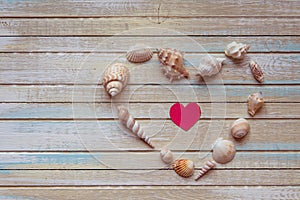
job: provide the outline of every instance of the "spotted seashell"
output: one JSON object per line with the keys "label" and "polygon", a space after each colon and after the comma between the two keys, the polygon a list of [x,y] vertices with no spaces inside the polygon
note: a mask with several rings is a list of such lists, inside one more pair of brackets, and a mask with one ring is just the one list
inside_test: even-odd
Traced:
{"label": "spotted seashell", "polygon": [[231,134],[234,138],[239,139],[243,137],[248,134],[249,130],[250,130],[250,126],[248,121],[246,119],[242,118],[238,119],[232,124],[231,130]]}
{"label": "spotted seashell", "polygon": [[170,150],[166,148],[162,148],[160,152],[161,160],[167,164],[171,164],[172,163],[174,159],[173,154]]}
{"label": "spotted seashell", "polygon": [[249,94],[248,101],[248,113],[252,116],[254,116],[257,112],[264,104],[264,99],[262,95],[262,92],[257,92],[259,93],[254,93],[250,95]]}
{"label": "spotted seashell", "polygon": [[252,73],[254,77],[258,82],[262,83],[264,81],[264,77],[263,72],[259,65],[254,61],[250,61],[250,64],[249,65]]}
{"label": "spotted seashell", "polygon": [[153,51],[149,48],[143,48],[139,49],[134,49],[127,52],[126,57],[129,62],[136,63],[142,63],[147,61],[151,59],[153,55]]}
{"label": "spotted seashell", "polygon": [[209,161],[209,159],[201,169],[198,175],[195,179],[196,182],[198,180],[206,173],[216,165],[216,162],[213,160]]}
{"label": "spotted seashell", "polygon": [[219,163],[224,164],[229,162],[234,158],[236,151],[235,146],[231,141],[222,139],[221,138],[217,140],[213,148],[213,151],[212,156],[215,161]]}
{"label": "spotted seashell", "polygon": [[127,67],[122,63],[116,63],[109,67],[108,67],[104,73],[103,78],[103,85],[108,94],[112,97],[113,97],[120,93],[127,85],[127,84],[129,77],[129,71]]}
{"label": "spotted seashell", "polygon": [[224,58],[215,58],[208,56],[210,57],[206,57],[200,61],[202,62],[200,63],[198,69],[197,67],[198,72],[198,76],[199,75],[202,77],[208,76],[212,76],[220,72],[221,69],[225,60]]}
{"label": "spotted seashell", "polygon": [[194,172],[194,166],[195,168],[193,161],[186,159],[179,159],[178,161],[177,159],[173,165],[173,168],[176,173],[181,176],[186,178],[192,176]]}
{"label": "spotted seashell", "polygon": [[138,122],[130,115],[129,110],[122,106],[119,106],[118,109],[118,116],[121,123],[128,128],[131,132],[135,134],[143,141],[152,148],[154,148],[153,144],[152,143],[150,138],[146,135],[144,131],[140,126]]}
{"label": "spotted seashell", "polygon": [[243,59],[250,47],[251,46],[241,43],[231,42],[233,43],[228,44],[225,50],[225,55],[234,59]]}

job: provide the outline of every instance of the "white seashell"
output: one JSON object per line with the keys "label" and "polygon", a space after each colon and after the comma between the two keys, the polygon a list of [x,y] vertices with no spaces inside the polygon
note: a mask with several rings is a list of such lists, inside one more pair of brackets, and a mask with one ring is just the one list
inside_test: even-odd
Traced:
{"label": "white seashell", "polygon": [[145,134],[144,130],[140,127],[139,123],[131,116],[129,112],[125,107],[121,106],[119,107],[118,108],[118,114],[120,122],[124,125],[135,134],[143,141],[147,144],[152,148],[154,148],[154,147],[149,137]]}
{"label": "white seashell", "polygon": [[161,160],[167,164],[171,164],[172,163],[174,159],[173,154],[170,150],[166,148],[162,148],[160,152]]}
{"label": "white seashell", "polygon": [[103,85],[108,94],[112,97],[113,97],[120,93],[127,85],[127,84],[129,77],[129,71],[127,67],[124,64],[120,63],[115,63],[115,64],[111,66],[106,69],[103,75]]}
{"label": "white seashell", "polygon": [[162,65],[163,74],[167,77],[168,77],[170,82],[172,82],[174,80],[179,80],[184,77],[184,75],[178,72],[178,71],[167,65]]}
{"label": "white seashell", "polygon": [[251,46],[241,43],[231,42],[233,43],[228,44],[225,50],[225,55],[234,59],[243,59],[250,47]]}
{"label": "white seashell", "polygon": [[213,151],[212,156],[215,161],[219,163],[224,164],[229,162],[234,158],[236,151],[235,146],[231,141],[222,139],[218,139],[215,144],[213,148]]}
{"label": "white seashell", "polygon": [[173,165],[173,168],[176,173],[181,176],[186,178],[192,176],[194,172],[194,166],[195,168],[193,161],[186,159],[179,159],[178,161],[177,159]]}
{"label": "white seashell", "polygon": [[221,69],[223,65],[225,58],[218,58],[208,57],[209,56],[205,57],[199,65],[198,70],[198,74],[202,77],[208,76],[212,76],[220,72]]}
{"label": "white seashell", "polygon": [[249,94],[248,101],[248,113],[252,116],[254,116],[257,112],[264,104],[264,99],[262,95],[262,92],[257,92],[259,93],[254,93],[250,95]]}
{"label": "white seashell", "polygon": [[127,52],[126,57],[129,62],[138,63],[142,63],[147,61],[151,59],[153,55],[153,51],[149,48],[142,48],[138,49],[134,49]]}
{"label": "white seashell", "polygon": [[254,77],[258,82],[262,83],[264,81],[264,77],[263,72],[259,65],[254,61],[250,61],[250,64],[249,65],[252,73]]}
{"label": "white seashell", "polygon": [[233,124],[231,128],[231,133],[234,138],[239,139],[243,137],[248,134],[248,133],[250,129],[250,127],[249,123],[246,119],[242,118],[238,119],[233,123]]}
{"label": "white seashell", "polygon": [[213,160],[209,161],[207,161],[203,167],[201,169],[198,175],[195,179],[196,182],[198,180],[206,173],[216,165],[216,162]]}

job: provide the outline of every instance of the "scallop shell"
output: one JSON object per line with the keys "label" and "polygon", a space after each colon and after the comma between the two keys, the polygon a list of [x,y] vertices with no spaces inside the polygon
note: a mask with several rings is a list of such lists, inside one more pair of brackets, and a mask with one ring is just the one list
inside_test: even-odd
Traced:
{"label": "scallop shell", "polygon": [[259,93],[254,93],[250,95],[249,94],[248,101],[248,113],[252,116],[254,116],[257,112],[264,104],[264,99],[262,95],[262,92],[257,92]]}
{"label": "scallop shell", "polygon": [[135,134],[143,141],[152,148],[154,148],[153,144],[152,143],[150,138],[146,135],[144,131],[140,126],[138,122],[131,116],[129,112],[125,107],[121,106],[119,106],[118,109],[118,114],[120,122]]}
{"label": "scallop shell", "polygon": [[173,168],[176,173],[181,176],[186,178],[192,176],[194,172],[194,166],[195,168],[193,161],[186,159],[179,159],[178,161],[177,159],[173,165]]}
{"label": "scallop shell", "polygon": [[208,76],[212,76],[220,72],[221,69],[223,65],[225,58],[216,58],[216,59],[212,57],[205,57],[200,64],[198,68],[198,74],[202,77]]}
{"label": "scallop shell", "polygon": [[231,133],[234,138],[239,139],[243,137],[248,134],[249,130],[250,130],[250,126],[248,121],[246,119],[242,118],[238,119],[232,124],[231,130]]}
{"label": "scallop shell", "polygon": [[213,160],[209,161],[206,161],[205,165],[202,167],[198,175],[195,179],[196,182],[198,180],[206,173],[216,165],[216,162]]}
{"label": "scallop shell", "polygon": [[166,148],[162,148],[160,152],[161,160],[167,164],[171,164],[172,163],[174,159],[173,154],[170,150]]}
{"label": "scallop shell", "polygon": [[254,61],[250,61],[250,64],[249,65],[252,73],[254,77],[258,82],[262,83],[264,81],[264,77],[263,72],[259,65]]}
{"label": "scallop shell", "polygon": [[108,94],[112,97],[113,97],[120,93],[127,85],[128,80],[129,76],[129,71],[127,67],[122,63],[115,63],[115,64],[107,68],[103,76],[103,85]]}
{"label": "scallop shell", "polygon": [[153,51],[149,48],[142,48],[140,49],[134,49],[130,51],[127,52],[126,57],[129,62],[136,63],[141,63],[145,62],[149,60],[153,57]]}
{"label": "scallop shell", "polygon": [[231,141],[222,139],[218,139],[215,144],[213,148],[213,151],[212,156],[215,161],[219,163],[224,164],[229,162],[234,158],[236,151],[235,146]]}
{"label": "scallop shell", "polygon": [[228,44],[225,50],[225,55],[229,57],[232,57],[234,59],[243,59],[250,47],[251,46],[241,43],[231,42],[233,43]]}

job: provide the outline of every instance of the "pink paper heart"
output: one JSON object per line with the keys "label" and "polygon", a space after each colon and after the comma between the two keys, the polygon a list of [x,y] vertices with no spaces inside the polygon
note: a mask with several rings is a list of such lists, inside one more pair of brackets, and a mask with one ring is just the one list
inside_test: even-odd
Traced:
{"label": "pink paper heart", "polygon": [[170,109],[170,116],[173,122],[178,126],[184,130],[187,131],[197,122],[201,115],[201,110],[197,103],[191,102],[193,103],[189,103],[185,108],[182,104],[178,103],[173,104]]}

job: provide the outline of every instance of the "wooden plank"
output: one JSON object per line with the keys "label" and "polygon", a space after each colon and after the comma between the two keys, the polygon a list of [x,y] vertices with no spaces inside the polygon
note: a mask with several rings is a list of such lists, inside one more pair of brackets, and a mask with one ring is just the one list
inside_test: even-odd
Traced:
{"label": "wooden plank", "polygon": [[213,17],[197,18],[171,18],[159,23],[146,17],[123,17],[107,18],[102,18],[0,18],[0,36],[86,36],[103,36],[119,34],[126,35],[147,35],[151,36],[166,35],[198,35],[205,36],[209,35],[228,36],[238,35],[239,36],[258,36],[260,35],[267,36],[278,35],[276,36],[300,35],[299,26],[300,18],[287,18],[269,17],[263,18],[243,17],[235,18],[227,17],[217,18]]}
{"label": "wooden plank", "polygon": [[237,186],[241,185],[246,186],[295,186],[299,185],[299,180],[294,177],[299,177],[300,173],[300,170],[213,170],[210,174],[205,176],[199,181],[195,181],[192,177],[188,179],[180,177],[172,170],[0,170],[0,186],[80,186],[103,186],[138,185],[158,185],[160,186],[179,185],[188,186],[190,185]]}
{"label": "wooden plank", "polygon": [[[163,74],[158,60],[156,56],[150,61],[139,65],[130,63],[125,60],[125,53],[103,53],[95,53],[87,54],[77,53],[73,54],[65,53],[36,53],[32,54],[22,53],[2,53],[0,56],[0,84],[92,84],[96,85],[102,82],[101,78],[104,71],[113,62],[125,62],[130,69],[130,84],[170,84],[169,80]],[[219,76],[209,78],[205,78],[205,81],[199,81],[197,74],[197,66],[201,65],[203,59],[209,55],[203,54],[185,54],[187,69],[191,75],[189,80],[174,81],[172,84],[252,84],[260,85],[254,78],[249,67],[250,60],[256,60],[263,70],[265,79],[264,85],[271,84],[300,84],[300,56],[297,54],[251,54],[242,62],[236,63],[227,58]],[[214,54],[213,57],[225,57],[221,54]]]}
{"label": "wooden plank", "polygon": [[[265,101],[270,103],[279,102],[299,102],[300,98],[300,87],[296,85],[290,86],[264,86],[218,85],[191,85],[188,87],[185,85],[128,85],[121,94],[112,99],[106,93],[101,85],[79,85],[74,86],[64,85],[8,85],[0,85],[0,101],[3,103],[31,103],[54,102],[75,103],[79,102],[88,103],[119,103],[117,102],[127,103],[136,102],[141,103],[146,102],[167,103],[182,102],[180,103],[191,102],[247,102],[248,95],[256,92],[261,91],[265,97]],[[298,107],[298,103],[294,105]]]}
{"label": "wooden plank", "polygon": [[[0,143],[1,151],[122,151],[135,150],[152,151],[143,142],[131,133],[125,130],[118,121],[78,121],[0,121],[0,128],[1,138]],[[154,145],[157,150],[167,145],[171,150],[182,151],[188,150],[205,151],[210,150],[212,145],[218,137],[226,138],[233,140],[229,133],[230,128],[234,120],[199,120],[198,123],[187,132],[180,129],[169,120],[139,120],[139,122],[149,137],[153,140]],[[251,127],[251,131],[243,140],[235,141],[236,147],[238,151],[259,150],[275,151],[288,150],[300,150],[300,141],[298,136],[299,132],[300,124],[299,120],[249,120]]]}
{"label": "wooden plank", "polygon": [[155,197],[163,200],[174,199],[185,199],[189,200],[200,199],[206,199],[210,200],[221,199],[227,200],[232,199],[240,199],[249,200],[254,198],[259,199],[299,199],[300,188],[297,186],[279,186],[275,187],[263,186],[246,186],[248,187],[240,186],[149,186],[145,187],[141,186],[92,186],[88,187],[11,187],[0,187],[0,198],[7,199],[47,199],[51,200],[64,199],[98,199],[100,196],[102,200],[121,199],[140,199],[151,200]]}
{"label": "wooden plank", "polygon": [[[0,167],[2,170],[7,169],[7,170],[16,169],[20,170],[23,169],[117,169],[121,170],[144,169],[168,169],[169,167],[160,160],[159,149],[155,152],[150,152],[146,153],[142,152],[138,153],[128,152],[114,152],[86,153],[0,153],[0,160],[2,160]],[[286,153],[282,152],[276,152],[272,153],[268,152],[238,152],[233,161],[225,165],[218,165],[213,169],[260,169],[264,168],[273,169],[273,168],[280,169],[295,169],[299,168],[300,161],[300,154],[296,152],[290,152]],[[210,159],[211,155],[205,158],[209,152],[196,152],[192,153],[188,152],[173,152],[175,159],[184,158],[193,160],[197,169],[200,169],[206,160]]]}
{"label": "wooden plank", "polygon": [[[66,53],[83,52],[88,53],[95,52],[126,52],[133,46],[136,44],[144,44],[145,46],[158,47],[168,47],[177,48],[184,52],[201,52],[199,53],[214,52],[223,53],[225,46],[233,41],[236,41],[251,45],[249,52],[251,53],[256,52],[260,53],[281,52],[300,52],[300,42],[299,37],[292,37],[288,36],[284,37],[279,37],[275,36],[271,37],[267,36],[257,37],[230,37],[226,36],[220,37],[205,37],[207,36],[199,37],[162,37],[158,36],[154,37],[122,37],[114,36],[112,37],[1,37],[0,44],[0,52],[20,52],[24,53],[28,52],[32,53],[41,52],[62,52]],[[196,44],[202,45],[198,47]]]}
{"label": "wooden plank", "polygon": [[[27,103],[2,103],[0,106],[0,119],[4,120],[14,119],[18,120],[23,119],[63,119],[67,120],[80,119],[98,120],[105,119],[114,119],[116,116],[116,109],[119,104],[115,105],[108,103],[92,104],[94,103],[41,103],[37,104]],[[250,116],[247,111],[247,103],[199,103],[201,110],[201,119],[220,119],[227,118],[225,119],[248,118],[271,119],[293,118],[292,119],[300,118],[299,109],[294,108],[299,108],[300,104],[290,103],[266,103],[257,114],[253,117]],[[151,119],[169,119],[169,110],[173,103],[132,103],[127,105],[131,113],[135,118],[140,119],[150,118]]]}
{"label": "wooden plank", "polygon": [[206,0],[200,2],[191,0],[186,1],[174,0],[171,7],[169,2],[155,0],[150,2],[145,0],[136,0],[126,1],[122,0],[108,1],[65,1],[67,0],[62,1],[58,4],[49,2],[29,1],[7,1],[3,0],[0,12],[0,16],[11,17],[58,17],[62,16],[75,17],[84,17],[113,16],[153,16],[153,21],[157,17],[180,16],[184,17],[189,16],[270,16],[300,16],[299,10],[300,8],[298,1],[279,1],[269,0],[259,3],[248,0],[240,2],[233,2],[228,0],[224,0],[215,2]]}

